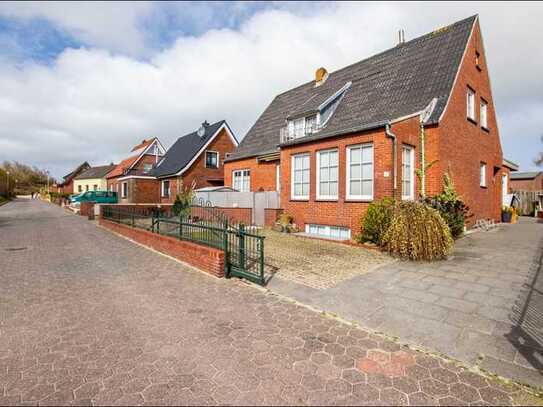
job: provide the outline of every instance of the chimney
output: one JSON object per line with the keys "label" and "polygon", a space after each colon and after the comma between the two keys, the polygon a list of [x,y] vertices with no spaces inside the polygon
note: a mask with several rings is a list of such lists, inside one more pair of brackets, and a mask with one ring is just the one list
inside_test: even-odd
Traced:
{"label": "chimney", "polygon": [[321,85],[325,82],[328,77],[328,73],[326,69],[323,67],[321,67],[317,69],[315,75],[315,85],[316,87]]}
{"label": "chimney", "polygon": [[398,36],[399,42],[398,40],[398,45],[405,43],[405,33],[403,29],[400,29],[398,32]]}
{"label": "chimney", "polygon": [[208,127],[209,125],[208,121],[206,119],[202,124],[203,127]]}

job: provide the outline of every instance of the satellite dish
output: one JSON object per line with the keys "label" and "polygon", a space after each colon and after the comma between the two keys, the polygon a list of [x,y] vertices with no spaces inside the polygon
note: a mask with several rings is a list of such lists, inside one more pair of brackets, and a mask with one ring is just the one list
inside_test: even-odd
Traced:
{"label": "satellite dish", "polygon": [[433,98],[427,106],[421,113],[420,116],[420,120],[423,124],[427,122],[430,118],[436,106],[437,102],[437,98]]}
{"label": "satellite dish", "polygon": [[205,135],[205,132],[206,130],[204,126],[201,126],[197,131],[198,136],[201,138]]}

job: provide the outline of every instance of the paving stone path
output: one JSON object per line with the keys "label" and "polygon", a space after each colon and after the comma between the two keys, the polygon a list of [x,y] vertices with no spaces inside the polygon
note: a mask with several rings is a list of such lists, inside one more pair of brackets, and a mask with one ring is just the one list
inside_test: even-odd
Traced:
{"label": "paving stone path", "polygon": [[446,261],[428,263],[400,262],[386,265],[370,273],[352,278],[326,290],[317,290],[279,279],[272,279],[268,287],[273,290],[320,309],[335,313],[368,328],[398,337],[403,342],[441,353],[462,361],[470,366],[476,365],[488,371],[543,389],[543,225],[532,218],[522,218],[518,224],[504,225],[495,231],[474,233],[458,241],[452,256]]}
{"label": "paving stone path", "polygon": [[19,200],[0,208],[0,405],[21,404],[61,405],[74,404],[110,405],[217,404],[253,405],[298,404],[326,405],[337,404],[447,404],[495,405],[532,404],[539,401],[521,388],[488,379],[437,358],[412,351],[386,339],[332,319],[289,301],[234,280],[220,280],[189,269],[181,264],[129,242],[83,219],[44,202]]}

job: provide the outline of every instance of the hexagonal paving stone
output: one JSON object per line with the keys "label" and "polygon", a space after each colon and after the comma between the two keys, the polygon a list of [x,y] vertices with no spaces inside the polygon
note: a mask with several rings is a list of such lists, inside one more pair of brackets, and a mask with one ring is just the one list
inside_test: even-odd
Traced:
{"label": "hexagonal paving stone", "polygon": [[372,349],[373,350],[368,350],[367,354],[367,358],[376,362],[381,363],[379,364],[385,363],[390,361],[390,354],[386,352],[380,350]]}
{"label": "hexagonal paving stone", "polygon": [[215,389],[212,395],[217,402],[221,404],[235,404],[236,399],[240,396],[240,391],[233,386],[220,386]]}
{"label": "hexagonal paving stone", "polygon": [[450,386],[450,393],[459,399],[466,403],[472,403],[480,400],[480,396],[477,390],[473,387],[463,383],[455,383]]}
{"label": "hexagonal paving stone", "polygon": [[289,405],[299,405],[303,404],[307,401],[309,393],[303,386],[299,385],[290,385],[284,387],[281,395],[281,399],[285,401]]}
{"label": "hexagonal paving stone", "polygon": [[467,404],[466,403],[456,398],[451,396],[449,396],[439,399],[439,404],[442,406],[464,406]]}
{"label": "hexagonal paving stone", "polygon": [[482,400],[492,405],[511,405],[512,401],[509,395],[497,389],[489,387],[478,389],[481,396]]}
{"label": "hexagonal paving stone", "polygon": [[342,369],[346,369],[354,367],[355,363],[354,359],[349,356],[345,355],[337,355],[332,357],[332,364],[337,367]]}
{"label": "hexagonal paving stone", "polygon": [[408,405],[408,396],[405,394],[393,388],[386,388],[380,391],[380,399],[384,404],[389,405],[400,406]]}
{"label": "hexagonal paving stone", "polygon": [[410,366],[405,369],[406,375],[414,380],[421,380],[430,377],[430,373],[428,369],[418,365],[412,365],[414,366]]}
{"label": "hexagonal paving stone", "polygon": [[443,368],[436,368],[438,369],[434,369],[430,370],[430,373],[433,378],[442,382],[446,384],[451,384],[457,382],[458,382],[458,378],[457,374]]}
{"label": "hexagonal paving stone", "polygon": [[353,385],[353,393],[357,400],[361,402],[369,403],[373,401],[374,402],[379,400],[379,390],[375,387],[371,385],[363,383]]}
{"label": "hexagonal paving stone", "polygon": [[325,352],[331,355],[341,355],[345,353],[345,347],[342,345],[335,343],[330,343],[332,344],[327,344],[324,348]]}
{"label": "hexagonal paving stone", "polygon": [[318,368],[316,364],[306,360],[302,360],[304,361],[295,362],[293,366],[294,371],[303,375],[308,375],[315,374]]}
{"label": "hexagonal paving stone", "polygon": [[311,361],[318,365],[320,365],[325,364],[330,362],[332,358],[329,354],[322,352],[315,352],[311,354]]}
{"label": "hexagonal paving stone", "polygon": [[448,385],[434,379],[424,379],[419,382],[421,387],[422,391],[432,396],[438,397],[447,395],[449,390],[448,389]]}
{"label": "hexagonal paving stone", "polygon": [[364,358],[368,357],[367,356],[367,351],[358,346],[350,346],[346,348],[346,355],[347,355],[356,360]]}
{"label": "hexagonal paving stone", "polygon": [[411,379],[407,377],[397,377],[393,379],[393,387],[398,390],[406,394],[410,394],[415,393],[420,391],[420,387],[417,381]]}
{"label": "hexagonal paving stone", "polygon": [[314,375],[304,375],[302,378],[301,385],[305,388],[311,391],[319,390],[324,388],[325,384],[326,383],[324,379],[317,375],[313,374]]}
{"label": "hexagonal paving stone", "polygon": [[160,384],[153,384],[147,387],[142,393],[143,397],[147,401],[159,400],[166,397],[168,393],[170,388],[168,384],[162,383]]}
{"label": "hexagonal paving stone", "polygon": [[341,377],[348,382],[352,384],[364,383],[366,380],[366,375],[358,370],[356,369],[345,369],[347,370],[343,370]]}
{"label": "hexagonal paving stone", "polygon": [[382,374],[369,374],[368,372],[367,377],[367,383],[371,384],[379,388],[392,387],[392,379],[389,377]]}
{"label": "hexagonal paving stone", "polygon": [[435,358],[427,355],[419,355],[415,357],[415,359],[417,364],[426,368],[431,369],[437,368],[440,367],[439,361]]}
{"label": "hexagonal paving stone", "polygon": [[408,395],[408,397],[410,405],[419,406],[434,406],[439,403],[438,402],[435,398],[422,392],[419,392]]}

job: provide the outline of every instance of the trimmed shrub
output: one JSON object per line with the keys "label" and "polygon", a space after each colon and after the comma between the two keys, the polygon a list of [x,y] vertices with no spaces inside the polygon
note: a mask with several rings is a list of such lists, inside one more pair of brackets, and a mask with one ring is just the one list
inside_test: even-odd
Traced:
{"label": "trimmed shrub", "polygon": [[361,232],[357,240],[362,243],[366,242],[370,242],[378,245],[382,245],[382,237],[389,227],[392,219],[393,211],[394,213],[395,202],[392,198],[386,197],[378,201],[370,203],[367,211],[361,219]]}
{"label": "trimmed shrub", "polygon": [[437,210],[417,202],[406,201],[399,204],[395,207],[392,219],[390,226],[382,238],[382,247],[391,254],[405,259],[414,260],[434,260],[446,258],[453,246],[453,240],[448,226]]}
{"label": "trimmed shrub", "polygon": [[443,181],[443,192],[440,194],[433,197],[424,199],[423,203],[437,210],[445,221],[449,227],[452,237],[456,239],[462,236],[464,232],[465,221],[469,216],[469,209],[460,198],[455,189],[452,181],[449,175],[445,173]]}

